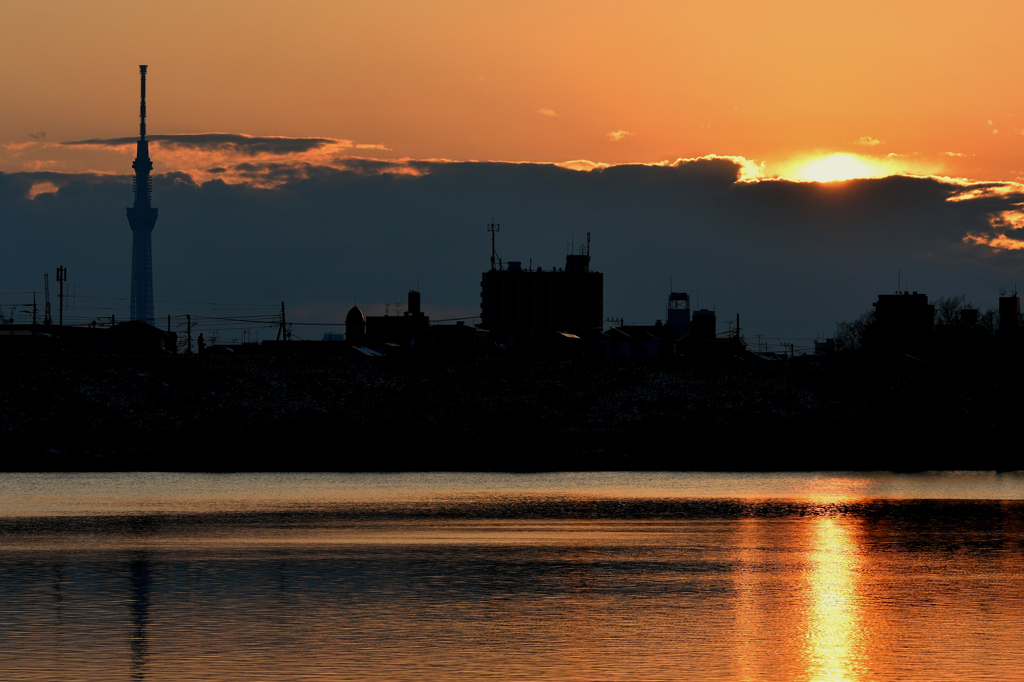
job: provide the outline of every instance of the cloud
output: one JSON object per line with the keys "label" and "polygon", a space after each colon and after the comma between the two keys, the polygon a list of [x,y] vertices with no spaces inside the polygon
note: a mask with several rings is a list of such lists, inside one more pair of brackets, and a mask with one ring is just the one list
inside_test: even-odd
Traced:
{"label": "cloud", "polygon": [[1010,182],[993,183],[950,181],[953,186],[958,186],[959,190],[946,199],[953,203],[968,202],[984,212],[987,224],[967,231],[963,238],[964,243],[986,247],[995,252],[1004,251],[1016,251],[1024,249],[1024,183]]}
{"label": "cloud", "polygon": [[[761,165],[741,157],[709,156],[650,164],[610,165],[581,160],[564,164],[465,162],[424,159],[331,158],[330,164],[278,162],[277,157],[253,158],[226,166],[206,165],[209,180],[197,183],[189,173],[161,173],[154,177],[154,201],[161,214],[152,238],[159,315],[197,313],[178,301],[235,301],[314,308],[324,302],[373,304],[403,300],[406,290],[421,286],[425,305],[471,310],[478,306],[480,271],[489,266],[490,244],[485,226],[493,216],[503,226],[496,245],[502,258],[549,267],[564,265],[565,242],[591,231],[593,267],[605,273],[605,316],[646,323],[664,317],[665,288],[671,277],[679,288],[701,291],[700,305],[718,308],[720,319],[740,313],[750,334],[780,335],[772,324],[801,320],[785,333],[808,338],[868,309],[877,294],[890,290],[898,268],[931,297],[965,293],[983,308],[996,303],[991,293],[1024,277],[1024,250],[1020,249],[1024,184],[974,183],[949,178],[893,176],[828,185],[757,176]],[[26,289],[56,261],[74,273],[79,294],[128,298],[131,235],[123,212],[131,197],[130,176],[44,173],[0,173],[0,234],[8,259],[5,281]]]}
{"label": "cloud", "polygon": [[607,139],[610,141],[615,142],[621,141],[624,138],[635,135],[632,132],[620,129],[620,130],[612,132],[607,135]]}
{"label": "cloud", "polygon": [[41,194],[46,194],[55,193],[59,190],[59,186],[55,183],[48,181],[44,181],[33,184],[29,190],[28,195],[29,200],[33,200]]}
{"label": "cloud", "polygon": [[609,167],[611,165],[609,164],[582,159],[563,162],[559,162],[554,165],[571,170],[586,171],[596,170]]}
{"label": "cloud", "polygon": [[855,144],[862,146],[871,147],[877,146],[884,143],[883,142],[875,138],[868,136],[862,136],[857,140]]}
{"label": "cloud", "polygon": [[46,131],[39,131],[37,132],[29,133],[29,137],[35,140],[41,140],[45,139],[46,135]]}
{"label": "cloud", "polygon": [[558,114],[554,110],[546,108],[539,108],[536,113],[543,116],[550,117],[558,117]]}
{"label": "cloud", "polygon": [[[232,133],[202,133],[171,135],[148,135],[156,172],[180,171],[188,174],[199,184],[215,177],[227,183],[246,183],[265,187],[306,176],[310,167],[327,166],[341,169],[353,165],[350,155],[352,151],[392,151],[383,144],[354,142],[346,139],[319,137],[256,136]],[[135,155],[136,137],[93,139],[59,143],[62,149],[109,150],[129,156]]]}
{"label": "cloud", "polygon": [[987,247],[995,251],[1006,250],[1015,251],[1024,249],[1024,203],[1015,209],[999,211],[989,215],[989,230],[974,232],[968,232],[963,238],[965,243],[975,244]]}
{"label": "cloud", "polygon": [[25,141],[27,142],[8,142],[3,145],[6,150],[11,153],[16,155],[26,150],[37,146],[38,145],[34,142]]}
{"label": "cloud", "polygon": [[[164,149],[187,149],[221,151],[227,151],[246,156],[275,155],[287,155],[329,148],[347,149],[356,146],[349,140],[330,138],[311,138],[268,136],[255,136],[232,133],[201,133],[199,134],[155,135],[146,136],[149,141]],[[121,138],[80,140],[59,143],[63,146],[76,147],[134,147],[138,138],[132,137]]]}
{"label": "cloud", "polygon": [[956,157],[962,157],[975,156],[972,154],[968,154],[957,152],[942,152],[941,154],[945,156]]}

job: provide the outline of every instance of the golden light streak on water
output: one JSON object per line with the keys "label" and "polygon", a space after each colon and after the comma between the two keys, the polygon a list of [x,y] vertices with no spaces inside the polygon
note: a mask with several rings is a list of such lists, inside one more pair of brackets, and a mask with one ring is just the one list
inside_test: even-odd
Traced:
{"label": "golden light streak on water", "polygon": [[551,680],[835,682],[930,682],[937,679],[1024,680],[1024,474],[959,473],[910,476],[885,474],[813,475],[618,474],[496,475],[434,474],[390,476],[304,475],[118,475],[0,476],[0,677],[4,680],[245,680],[335,682],[346,680]]}
{"label": "golden light streak on water", "polygon": [[809,681],[815,682],[856,682],[860,679],[863,624],[857,601],[857,587],[860,559],[855,530],[848,524],[827,516],[815,520],[810,531],[811,549],[809,553],[810,568],[806,579],[810,603],[807,615],[807,634],[805,656]]}

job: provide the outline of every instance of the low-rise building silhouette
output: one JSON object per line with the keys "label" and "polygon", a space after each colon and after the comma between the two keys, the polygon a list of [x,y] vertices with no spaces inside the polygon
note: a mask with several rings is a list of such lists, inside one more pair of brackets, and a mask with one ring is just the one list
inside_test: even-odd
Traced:
{"label": "low-rise building silhouette", "polygon": [[564,269],[523,268],[521,261],[512,261],[504,265],[492,258],[492,268],[481,276],[481,327],[488,330],[495,341],[514,346],[528,339],[549,336],[554,333],[582,335],[601,331],[603,324],[603,273],[590,270],[589,235],[588,242],[579,254],[567,254]]}
{"label": "low-rise building silhouette", "polygon": [[879,295],[874,305],[874,322],[864,331],[864,347],[887,351],[906,352],[920,352],[928,345],[934,328],[935,308],[928,300],[927,295],[914,291]]}

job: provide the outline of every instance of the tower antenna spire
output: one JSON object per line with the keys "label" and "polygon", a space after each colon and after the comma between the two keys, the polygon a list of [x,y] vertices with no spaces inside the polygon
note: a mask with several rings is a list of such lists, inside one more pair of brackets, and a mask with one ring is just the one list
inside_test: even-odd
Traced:
{"label": "tower antenna spire", "polygon": [[140,137],[137,143],[137,156],[132,165],[135,172],[134,181],[134,205],[127,209],[127,216],[133,235],[131,294],[129,319],[153,322],[155,317],[154,304],[151,236],[159,211],[152,206],[152,181],[151,174],[153,167],[146,138],[146,105],[145,100],[147,65],[139,65],[141,84],[140,117]]}
{"label": "tower antenna spire", "polygon": [[146,65],[140,65],[141,90],[140,111],[140,140],[145,140],[146,134],[146,77],[148,66]]}

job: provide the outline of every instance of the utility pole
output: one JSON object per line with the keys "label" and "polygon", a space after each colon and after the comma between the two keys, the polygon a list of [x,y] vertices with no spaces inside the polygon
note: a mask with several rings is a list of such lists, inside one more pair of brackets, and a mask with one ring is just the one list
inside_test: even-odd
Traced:
{"label": "utility pole", "polygon": [[44,273],[44,299],[45,303],[44,314],[44,325],[50,325],[52,321],[51,310],[48,281],[48,273]]}
{"label": "utility pole", "polygon": [[187,329],[187,354],[192,354],[192,342],[191,333],[192,327],[190,317],[187,313],[186,317]]}
{"label": "utility pole", "polygon": [[169,314],[167,317],[167,332],[171,334],[171,317]]}
{"label": "utility pole", "polygon": [[36,296],[36,292],[33,292],[32,315],[32,324],[34,328],[37,324],[37,309]]}
{"label": "utility pole", "polygon": [[739,315],[737,312],[736,319],[736,340],[740,340],[740,322]]}
{"label": "utility pole", "polygon": [[286,325],[285,303],[282,300],[281,305],[281,319],[277,336],[277,340],[288,340],[288,335]]}
{"label": "utility pole", "polygon": [[63,288],[67,278],[67,272],[65,266],[59,266],[56,273],[57,277],[57,281],[59,284],[59,323],[62,327],[63,297]]}

